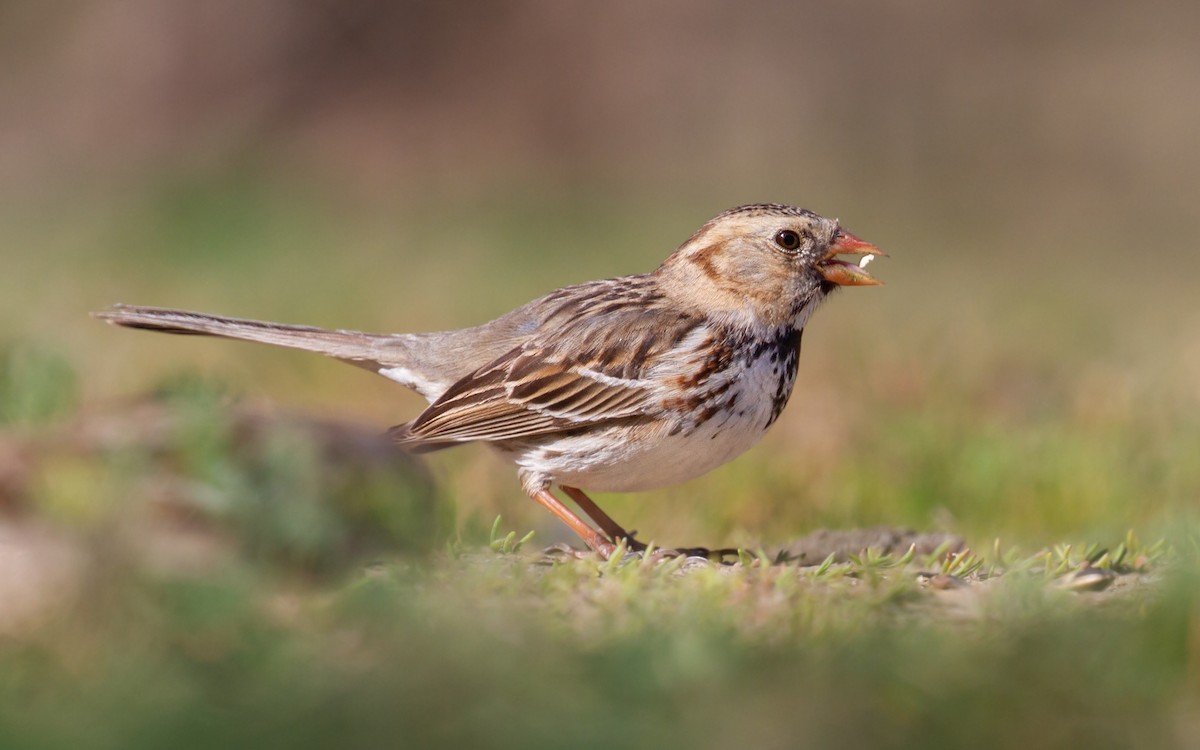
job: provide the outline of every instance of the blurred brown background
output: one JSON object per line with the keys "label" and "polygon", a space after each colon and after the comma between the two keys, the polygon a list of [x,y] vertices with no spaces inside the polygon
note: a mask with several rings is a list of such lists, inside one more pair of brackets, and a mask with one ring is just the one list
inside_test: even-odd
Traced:
{"label": "blurred brown background", "polygon": [[19,2],[3,3],[0,154],[5,192],[45,194],[63,186],[112,186],[166,170],[222,170],[248,159],[337,182],[337,188],[483,195],[528,181],[571,188],[581,184],[736,202],[776,191],[819,203],[848,192],[862,202],[985,216],[1002,224],[1073,208],[1072,220],[1125,206],[1127,216],[1107,219],[1119,224],[1187,217],[1196,202],[1200,120],[1200,12],[1193,4],[874,2],[848,4],[565,2],[191,2],[127,0],[71,5]]}
{"label": "blurred brown background", "polygon": [[[738,203],[767,200],[797,203],[830,215],[894,255],[878,269],[888,287],[840,295],[813,324],[794,407],[758,458],[720,484],[753,495],[717,528],[765,528],[788,492],[849,492],[843,477],[812,467],[865,460],[861,451],[927,437],[930,451],[994,427],[1027,436],[1051,423],[1051,444],[1139,420],[1161,442],[1138,472],[1177,466],[1172,421],[1200,406],[1200,314],[1194,302],[1200,215],[1200,7],[1193,3],[722,2],[335,2],[129,0],[78,4],[0,3],[0,235],[5,271],[0,282],[0,335],[61,351],[79,371],[84,403],[100,403],[141,389],[179,368],[197,368],[231,380],[250,393],[383,426],[406,419],[420,404],[377,380],[302,356],[110,331],[85,318],[87,311],[120,300],[349,328],[410,330],[476,323],[565,283],[650,269],[707,217]],[[515,496],[502,467],[450,458],[475,495]],[[864,500],[822,520],[877,521],[891,507],[885,489],[861,489]],[[1036,442],[1013,453],[980,448],[982,460],[1000,477],[1040,454]],[[1167,503],[1195,497],[1192,474],[1165,478],[1153,497]],[[1084,477],[1120,449],[1120,442],[1100,446],[1062,471]],[[1118,492],[1098,515],[1117,529],[1141,500]],[[1036,476],[999,499],[1041,503]],[[904,518],[930,520],[954,497],[933,497]]]}

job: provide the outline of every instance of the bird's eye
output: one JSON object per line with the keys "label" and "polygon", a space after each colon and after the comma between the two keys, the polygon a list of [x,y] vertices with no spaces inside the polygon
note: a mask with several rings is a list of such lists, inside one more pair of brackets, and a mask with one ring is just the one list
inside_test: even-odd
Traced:
{"label": "bird's eye", "polygon": [[774,240],[778,246],[785,250],[792,251],[796,250],[801,245],[801,237],[797,232],[785,229],[780,231],[775,235]]}

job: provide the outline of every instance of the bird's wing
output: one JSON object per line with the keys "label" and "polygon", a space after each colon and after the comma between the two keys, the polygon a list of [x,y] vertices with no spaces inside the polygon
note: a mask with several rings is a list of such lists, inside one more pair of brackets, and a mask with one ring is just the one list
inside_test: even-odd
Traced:
{"label": "bird's wing", "polygon": [[419,448],[422,443],[430,447],[470,441],[501,441],[566,430],[583,425],[635,416],[643,413],[650,401],[650,390],[644,383],[603,378],[560,362],[547,363],[541,359],[537,349],[522,347],[457,382],[414,421],[395,430],[392,434],[401,442]]}
{"label": "bird's wing", "polygon": [[585,426],[645,416],[662,405],[662,375],[675,369],[663,366],[664,355],[676,348],[694,349],[702,322],[648,303],[644,294],[583,295],[551,311],[537,335],[459,380],[412,422],[393,428],[391,435],[412,450],[430,450],[470,441],[502,441],[570,430]]}

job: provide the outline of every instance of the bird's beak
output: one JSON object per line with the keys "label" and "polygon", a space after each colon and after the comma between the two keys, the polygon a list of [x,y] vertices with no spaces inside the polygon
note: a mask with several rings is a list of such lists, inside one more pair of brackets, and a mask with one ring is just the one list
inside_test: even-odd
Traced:
{"label": "bird's beak", "polygon": [[[882,283],[866,272],[865,265],[874,256],[888,256],[872,244],[864,241],[844,230],[839,230],[825,257],[817,265],[818,270],[826,281],[842,286],[881,285]],[[836,258],[838,254],[857,255],[865,256],[860,263],[854,263]]]}

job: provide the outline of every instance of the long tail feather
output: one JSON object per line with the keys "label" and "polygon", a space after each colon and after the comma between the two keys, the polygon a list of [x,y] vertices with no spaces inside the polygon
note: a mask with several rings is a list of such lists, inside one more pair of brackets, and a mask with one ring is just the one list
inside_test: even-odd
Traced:
{"label": "long tail feather", "polygon": [[174,334],[203,335],[250,341],[320,353],[374,371],[393,365],[397,349],[397,337],[363,333],[356,331],[334,330],[225,317],[177,309],[117,305],[107,310],[93,313],[94,317],[114,325]]}

